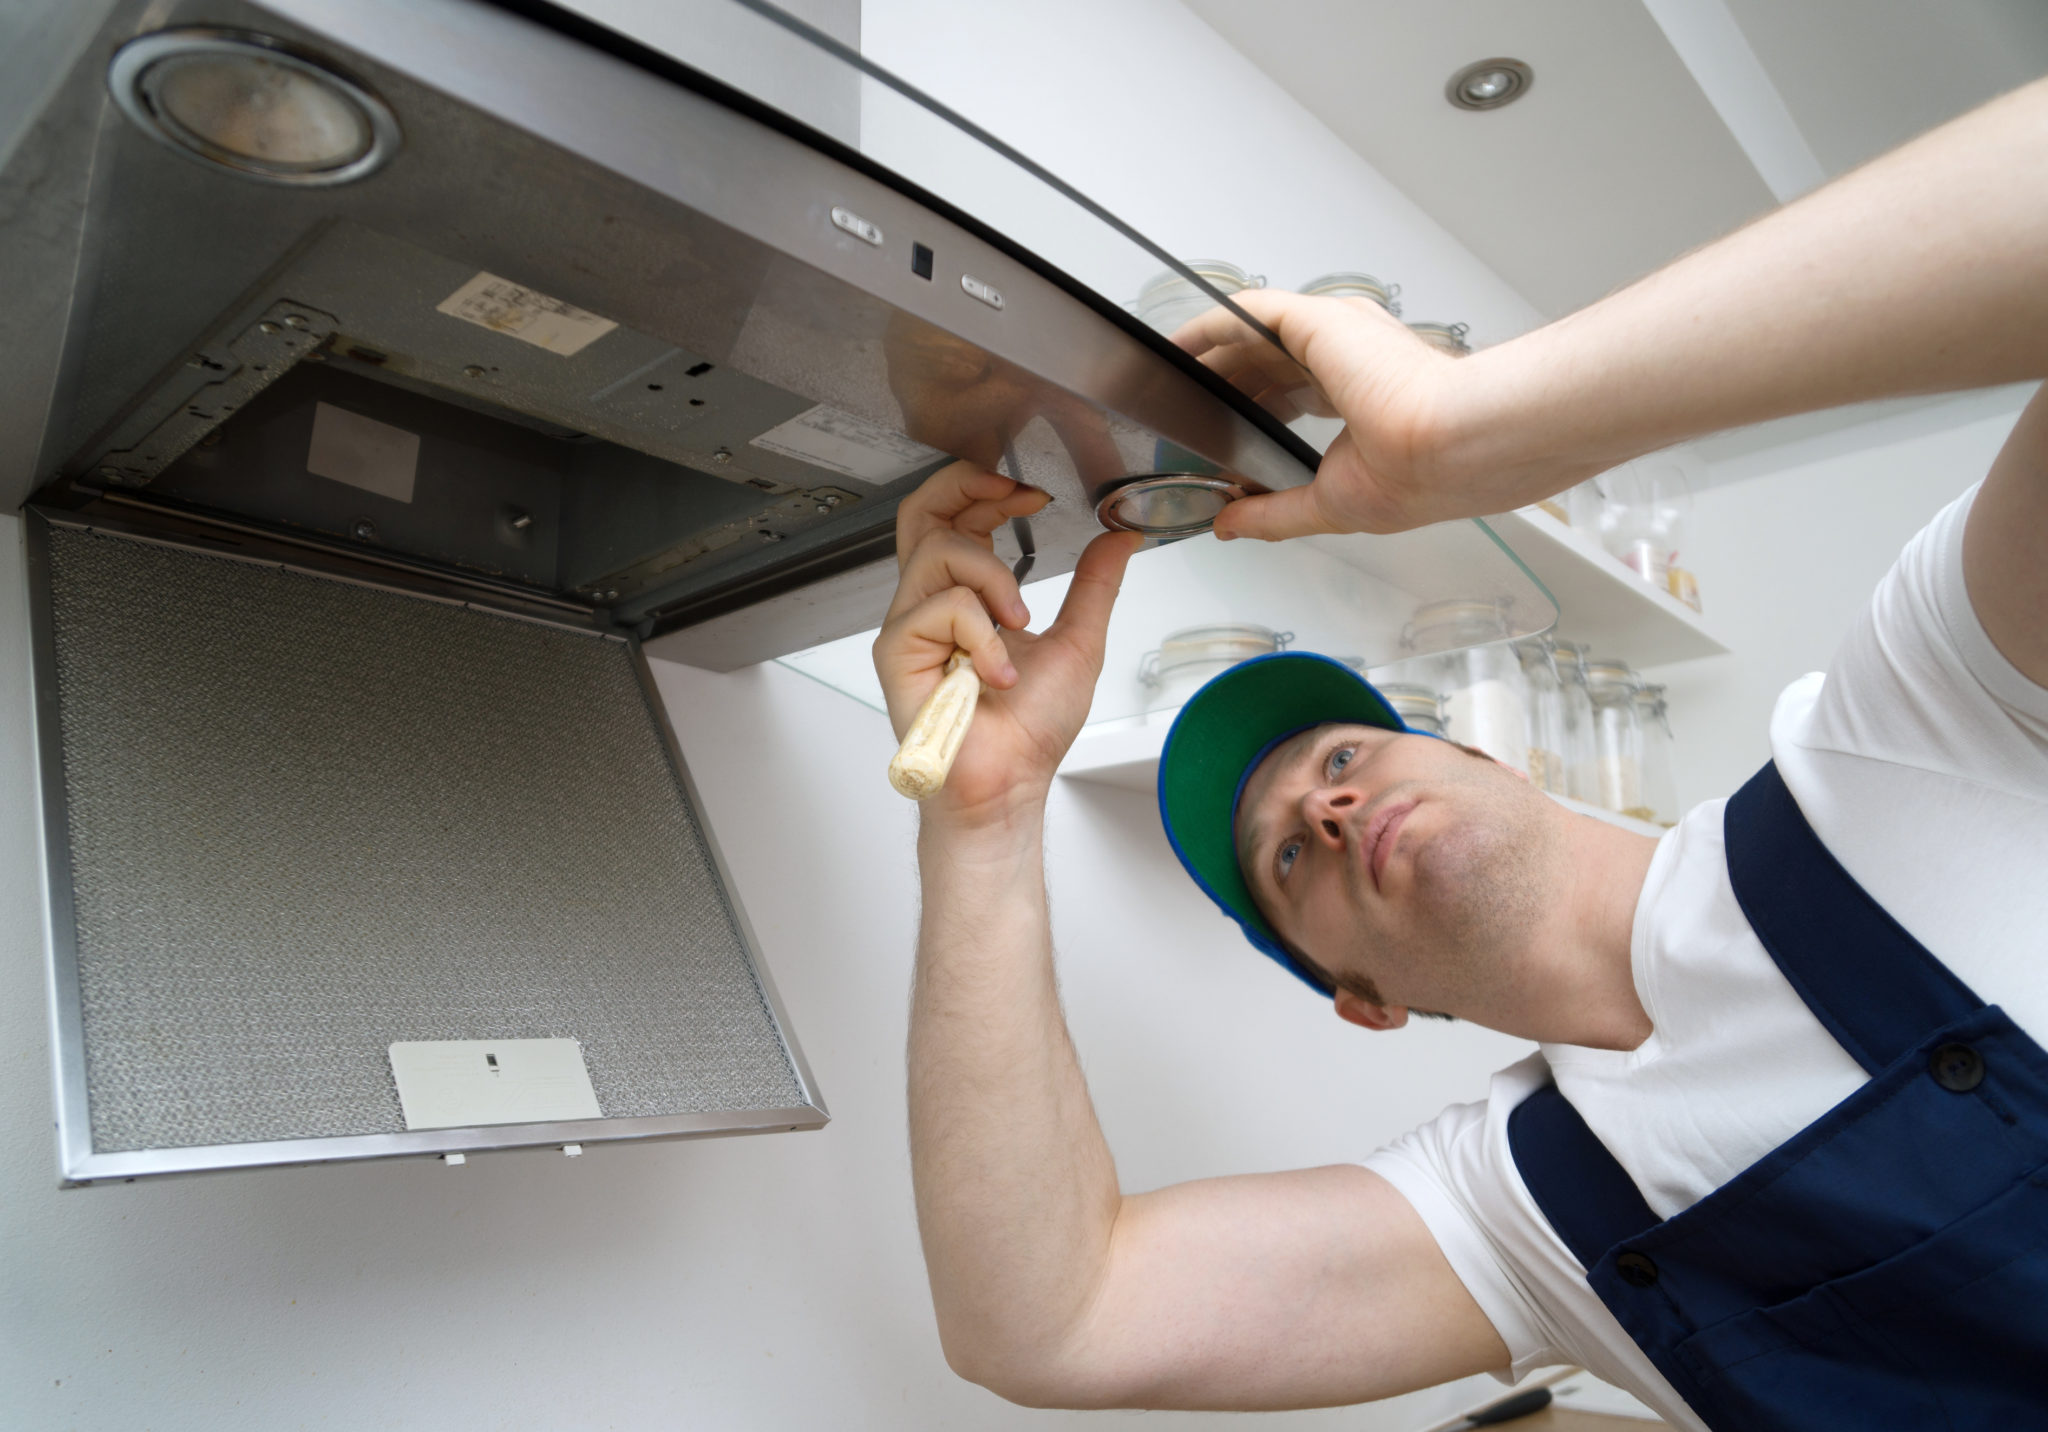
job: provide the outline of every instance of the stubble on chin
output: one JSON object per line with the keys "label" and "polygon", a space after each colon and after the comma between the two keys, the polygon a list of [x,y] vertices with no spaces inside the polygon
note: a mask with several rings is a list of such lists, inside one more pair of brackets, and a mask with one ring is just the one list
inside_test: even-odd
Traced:
{"label": "stubble on chin", "polygon": [[1546,910],[1562,889],[1554,834],[1543,810],[1529,803],[1548,799],[1531,790],[1486,787],[1475,781],[1450,823],[1415,853],[1412,922],[1406,941],[1405,979],[1382,981],[1414,986],[1421,1003],[1449,1011],[1496,1006],[1511,997],[1528,972],[1527,951],[1542,924]]}

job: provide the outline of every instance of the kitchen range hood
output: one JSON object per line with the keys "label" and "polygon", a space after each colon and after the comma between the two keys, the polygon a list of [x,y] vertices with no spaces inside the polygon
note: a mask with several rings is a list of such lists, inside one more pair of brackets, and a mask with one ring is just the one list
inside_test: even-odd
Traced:
{"label": "kitchen range hood", "polygon": [[[32,334],[10,364],[53,399],[32,430],[13,412],[6,446],[38,454],[5,496],[54,508],[231,524],[602,622],[680,660],[729,670],[875,625],[886,602],[894,502],[952,456],[973,457],[1053,492],[1055,506],[1032,524],[1038,575],[1065,571],[1099,526],[1095,508],[1118,485],[1159,472],[1232,473],[1251,489],[1296,485],[1312,475],[1315,452],[1105,299],[842,143],[729,85],[546,6],[456,0],[162,0],[119,7],[8,169],[16,275],[74,297],[64,330]],[[688,7],[748,28],[720,45],[780,84],[840,97],[853,124],[870,78],[735,0]],[[1047,188],[1141,276],[1160,260]],[[243,83],[265,120],[229,114]],[[956,147],[974,140],[916,111]]]}
{"label": "kitchen range hood", "polygon": [[[1048,490],[1053,505],[1001,537],[1005,557],[1061,574],[1107,519],[1185,527],[1193,502],[1307,482],[1316,451],[1112,301],[1175,262],[1049,175],[759,0],[688,0],[697,49],[662,55],[549,4],[452,0],[91,0],[30,13],[15,53],[64,52],[31,113],[0,109],[0,260],[16,298],[0,316],[0,500],[27,513],[61,1175],[73,1183],[214,1168],[799,1128],[826,1118],[645,665],[648,654],[726,671],[876,626],[893,585],[894,506],[941,464],[967,457]],[[1382,539],[1387,589],[1432,597],[1431,538]],[[1460,562],[1486,564],[1523,581],[1506,552],[1467,537]]]}

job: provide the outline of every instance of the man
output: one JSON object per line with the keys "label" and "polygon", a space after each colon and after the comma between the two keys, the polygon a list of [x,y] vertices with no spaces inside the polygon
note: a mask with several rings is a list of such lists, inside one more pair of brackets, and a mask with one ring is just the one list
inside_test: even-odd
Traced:
{"label": "man", "polygon": [[[958,644],[991,686],[946,789],[921,812],[923,910],[910,1051],[912,1153],[921,1228],[944,1347],[955,1369],[1014,1400],[1043,1405],[1277,1409],[1368,1400],[1470,1374],[1574,1361],[1632,1389],[1682,1427],[2020,1426],[2048,1407],[2048,1111],[2048,746],[2048,399],[2035,398],[1983,483],[1936,518],[1888,576],[1827,675],[1789,688],[1772,723],[1773,768],[1655,842],[1565,812],[1501,768],[1446,743],[1402,732],[1364,684],[1306,657],[1274,657],[1228,672],[1186,708],[1162,764],[1162,806],[1184,863],[1258,944],[1371,1030],[1436,1010],[1540,1042],[1543,1054],[1498,1075],[1486,1103],[1452,1109],[1362,1165],[1213,1180],[1124,1196],[1068,1041],[1056,995],[1040,862],[1043,798],[1084,717],[1130,536],[1101,536],[1083,555],[1059,620],[1037,637],[988,534],[1043,496],[960,465],[906,503],[898,529],[903,581],[875,654],[899,732]],[[1628,458],[1709,431],[1852,401],[2048,375],[2048,82],[1998,100],[1572,317],[1456,363],[1426,348],[1366,303],[1245,294],[1347,424],[1311,486],[1236,503],[1216,524],[1223,538],[1399,528],[1525,505]],[[1249,392],[1283,402],[1302,382],[1215,315],[1183,340]]]}

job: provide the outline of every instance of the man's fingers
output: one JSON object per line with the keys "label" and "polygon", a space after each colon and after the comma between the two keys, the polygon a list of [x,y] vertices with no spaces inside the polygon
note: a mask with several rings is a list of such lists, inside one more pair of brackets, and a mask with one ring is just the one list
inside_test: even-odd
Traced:
{"label": "man's fingers", "polygon": [[1014,485],[1014,490],[1002,498],[977,502],[952,519],[952,529],[985,542],[994,532],[1016,517],[1035,515],[1051,501],[1050,494],[1028,486]]}
{"label": "man's fingers", "polygon": [[958,517],[980,503],[1001,502],[1019,492],[1020,484],[972,463],[960,461],[939,470],[899,504],[896,529],[898,563],[905,562],[921,540],[932,531],[953,526]]}
{"label": "man's fingers", "polygon": [[1341,529],[1326,517],[1319,504],[1315,484],[1247,497],[1227,505],[1214,523],[1215,534],[1222,540],[1244,537],[1270,541],[1307,534],[1336,532]]}
{"label": "man's fingers", "polygon": [[[1196,356],[1235,344],[1248,344],[1271,351],[1272,344],[1243,321],[1236,312],[1219,304],[1186,323],[1172,335],[1174,342]],[[1297,341],[1287,330],[1289,324],[1300,324],[1305,307],[1328,301],[1309,298],[1283,290],[1260,289],[1231,294],[1231,302],[1281,337],[1290,353],[1299,353]]]}
{"label": "man's fingers", "polygon": [[1030,618],[1013,573],[992,551],[955,532],[940,530],[928,534],[906,562],[888,613],[893,617],[912,608],[933,595],[954,588],[972,589],[995,620],[1012,629],[1022,629]]}
{"label": "man's fingers", "polygon": [[1060,613],[1045,635],[1079,641],[1086,650],[1099,659],[1106,629],[1129,558],[1144,542],[1140,533],[1115,532],[1098,535],[1084,550],[1074,570]]}
{"label": "man's fingers", "polygon": [[1285,375],[1300,381],[1301,367],[1263,339],[1252,337],[1247,329],[1245,339],[1205,349],[1198,356],[1201,363],[1215,374],[1237,386],[1274,382]]}
{"label": "man's fingers", "polygon": [[953,647],[965,651],[972,659],[982,680],[993,687],[1013,686],[1018,676],[1001,638],[978,593],[964,586],[951,588],[930,598],[911,613],[911,632],[946,650],[938,659],[941,666]]}
{"label": "man's fingers", "polygon": [[973,590],[958,586],[933,595],[886,621],[874,645],[874,661],[892,712],[903,726],[943,676],[946,663],[957,648],[973,658],[979,677],[993,687],[1013,686],[1018,675],[999,633]]}

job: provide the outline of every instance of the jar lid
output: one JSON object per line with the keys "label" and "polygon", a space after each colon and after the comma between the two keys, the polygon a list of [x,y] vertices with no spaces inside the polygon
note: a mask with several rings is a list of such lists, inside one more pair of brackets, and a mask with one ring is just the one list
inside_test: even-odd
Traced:
{"label": "jar lid", "polygon": [[1459,356],[1467,355],[1473,351],[1466,339],[1470,326],[1463,323],[1443,323],[1422,321],[1411,322],[1407,325],[1416,335],[1440,350]]}
{"label": "jar lid", "polygon": [[1285,635],[1263,625],[1251,623],[1220,623],[1177,630],[1161,640],[1162,652],[1170,652],[1189,647],[1206,646],[1218,643],[1252,643],[1275,649],[1284,643]]}
{"label": "jar lid", "polygon": [[1633,669],[1623,662],[1603,660],[1584,662],[1584,670],[1589,686],[1617,694],[1633,692],[1640,681]]}
{"label": "jar lid", "polygon": [[1341,271],[1320,276],[1302,285],[1299,292],[1305,295],[1339,297],[1365,297],[1394,313],[1399,313],[1399,305],[1393,301],[1400,290],[1398,284],[1386,284],[1372,275],[1361,272]]}
{"label": "jar lid", "polygon": [[1437,720],[1441,720],[1441,697],[1433,688],[1419,684],[1390,682],[1378,684],[1377,688],[1390,705],[1404,718],[1412,714],[1423,714]]}
{"label": "jar lid", "polygon": [[[1266,279],[1225,261],[1209,260],[1189,260],[1185,266],[1210,286],[1226,294],[1263,287]],[[1193,285],[1180,272],[1169,270],[1156,275],[1142,286],[1136,301],[1141,305],[1179,289],[1195,289]]]}
{"label": "jar lid", "polygon": [[1161,674],[1185,665],[1220,662],[1234,663],[1256,656],[1285,649],[1293,634],[1250,623],[1224,623],[1182,629],[1169,634],[1161,640],[1155,669]]}
{"label": "jar lid", "polygon": [[[1421,638],[1424,633],[1441,633],[1451,629],[1464,628],[1473,639],[1459,644],[1468,645],[1505,638],[1509,633],[1505,602],[1499,599],[1471,598],[1455,598],[1429,603],[1417,609],[1404,632],[1404,645],[1420,654],[1426,654]],[[1430,650],[1444,649],[1438,645]]]}

